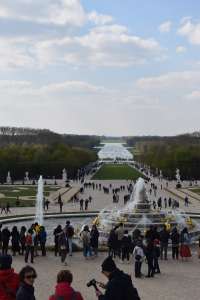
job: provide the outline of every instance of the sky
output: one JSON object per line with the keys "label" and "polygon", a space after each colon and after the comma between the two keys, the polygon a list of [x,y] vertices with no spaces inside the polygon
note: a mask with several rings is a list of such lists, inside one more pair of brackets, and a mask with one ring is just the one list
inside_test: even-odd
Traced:
{"label": "sky", "polygon": [[47,128],[60,133],[110,135],[116,136],[127,135],[172,135],[200,130],[200,1],[194,0],[164,0],[41,0],[0,0],[0,126],[11,126],[41,128]]}

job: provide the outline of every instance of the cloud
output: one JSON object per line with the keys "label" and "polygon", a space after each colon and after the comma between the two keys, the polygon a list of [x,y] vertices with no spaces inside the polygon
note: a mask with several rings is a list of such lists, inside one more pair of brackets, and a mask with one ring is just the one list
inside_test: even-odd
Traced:
{"label": "cloud", "polygon": [[1,0],[0,5],[0,17],[5,18],[26,21],[58,25],[66,25],[68,24],[76,26],[82,26],[86,22],[87,18],[86,13],[79,0],[19,0]]}
{"label": "cloud", "polygon": [[138,80],[137,79],[136,86],[139,88],[143,90],[160,90],[167,89],[169,92],[169,89],[173,89],[172,92],[176,92],[176,89],[180,89],[180,91],[184,91],[185,89],[189,89],[200,84],[200,72],[198,71],[185,71],[181,72],[172,72],[164,74],[159,76],[142,78]]}
{"label": "cloud", "polygon": [[3,69],[8,69],[27,68],[34,67],[35,63],[34,59],[31,55],[29,51],[31,48],[31,44],[29,39],[19,38],[0,38],[0,67]]}
{"label": "cloud", "polygon": [[176,49],[176,53],[185,53],[187,51],[186,47],[182,46],[177,46]]}
{"label": "cloud", "polygon": [[159,30],[162,34],[163,33],[167,33],[171,31],[171,27],[172,25],[171,21],[167,21],[165,22],[161,24],[160,23]]}
{"label": "cloud", "polygon": [[200,23],[195,23],[189,18],[184,19],[186,20],[182,20],[181,26],[179,28],[177,32],[178,34],[187,38],[190,43],[196,45],[200,45]]}
{"label": "cloud", "polygon": [[104,25],[110,23],[112,23],[114,21],[113,17],[109,15],[99,14],[95,11],[92,11],[92,12],[88,14],[88,20],[93,22],[94,24],[99,25]]}
{"label": "cloud", "polygon": [[140,37],[129,34],[126,27],[116,24],[100,26],[92,28],[85,35],[77,36],[46,40],[36,43],[33,51],[36,58],[41,66],[52,64],[64,63],[75,66],[116,67],[127,67],[135,65],[147,63],[150,58],[156,60],[161,56],[162,50],[158,42],[153,39],[144,39]]}

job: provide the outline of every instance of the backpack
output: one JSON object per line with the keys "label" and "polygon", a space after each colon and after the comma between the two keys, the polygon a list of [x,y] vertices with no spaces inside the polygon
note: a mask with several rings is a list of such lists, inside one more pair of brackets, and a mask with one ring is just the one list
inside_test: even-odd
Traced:
{"label": "backpack", "polygon": [[25,239],[25,241],[26,245],[31,246],[32,246],[33,242],[32,235],[28,234]]}
{"label": "backpack", "polygon": [[67,234],[70,239],[71,236],[72,238],[74,234],[74,230],[72,226],[69,226],[67,229]]}

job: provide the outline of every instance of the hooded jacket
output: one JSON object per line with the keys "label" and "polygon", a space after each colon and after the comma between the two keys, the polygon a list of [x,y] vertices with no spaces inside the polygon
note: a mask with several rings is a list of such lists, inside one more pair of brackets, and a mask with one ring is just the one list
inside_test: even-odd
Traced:
{"label": "hooded jacket", "polygon": [[15,273],[14,274],[14,269],[7,269],[5,270],[0,270],[0,299],[3,300],[15,300],[16,298],[16,294],[17,290],[19,287],[19,275]]}
{"label": "hooded jacket", "polygon": [[[82,296],[79,292],[75,292],[73,289],[69,284],[70,283],[64,282],[62,282],[57,284],[55,290],[55,294],[49,297],[49,300],[56,300],[60,298],[60,299],[67,300],[83,300]],[[74,292],[75,293],[75,297],[74,294]]]}
{"label": "hooded jacket", "polygon": [[105,295],[101,295],[99,296],[99,300],[140,300],[140,298],[137,292],[137,289],[133,286],[131,278],[129,275],[118,269],[116,269],[110,274],[108,283],[107,283]]}

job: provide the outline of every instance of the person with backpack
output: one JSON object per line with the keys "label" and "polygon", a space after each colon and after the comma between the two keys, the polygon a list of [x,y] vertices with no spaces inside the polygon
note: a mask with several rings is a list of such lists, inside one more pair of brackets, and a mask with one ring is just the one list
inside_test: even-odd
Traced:
{"label": "person with backpack", "polygon": [[90,235],[90,231],[88,226],[86,225],[85,225],[82,232],[81,231],[80,235],[83,245],[83,257],[84,255],[85,259],[88,259],[88,257],[91,257],[91,252]]}
{"label": "person with backpack", "polygon": [[67,221],[66,224],[67,235],[69,248],[69,256],[72,256],[72,246],[73,242],[74,230],[73,226],[70,224],[70,221]]}
{"label": "person with backpack", "polygon": [[12,263],[12,257],[9,255],[0,255],[0,299],[3,300],[15,300],[16,298],[16,293],[19,287],[19,275],[16,273],[15,273],[13,268],[11,267]]}
{"label": "person with backpack", "polygon": [[142,266],[142,264],[144,256],[144,252],[142,242],[141,240],[137,242],[136,246],[135,246],[133,251],[133,255],[135,262],[135,277],[137,278],[141,278],[142,276],[141,270]]}
{"label": "person with backpack", "polygon": [[59,246],[59,250],[61,257],[61,263],[65,265],[66,266],[67,264],[66,259],[69,248],[67,233],[67,231],[66,227],[65,227],[62,232],[59,236],[58,242]]}
{"label": "person with backpack", "polygon": [[60,299],[65,300],[83,300],[83,298],[80,292],[75,291],[71,286],[71,284],[73,280],[73,276],[71,272],[67,270],[61,270],[57,275],[57,284],[55,288],[55,292],[54,295],[50,296],[49,299],[50,300],[56,300]]}
{"label": "person with backpack", "polygon": [[31,263],[34,263],[34,241],[33,230],[31,229],[29,229],[25,238],[25,263],[27,263],[28,262],[29,254],[31,255]]}
{"label": "person with backpack", "polygon": [[140,300],[137,290],[133,285],[131,278],[131,276],[118,269],[115,263],[111,257],[107,257],[102,264],[102,273],[105,275],[108,280],[108,282],[105,286],[105,294],[102,294],[100,290],[96,291],[96,296],[97,296],[99,300]]}

